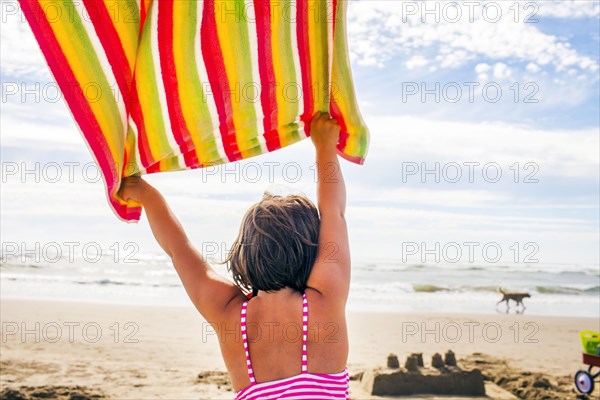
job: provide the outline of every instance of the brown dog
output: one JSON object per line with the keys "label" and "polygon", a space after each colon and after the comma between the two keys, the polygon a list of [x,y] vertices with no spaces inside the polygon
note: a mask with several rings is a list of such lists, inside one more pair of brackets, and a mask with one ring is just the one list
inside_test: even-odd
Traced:
{"label": "brown dog", "polygon": [[497,302],[497,305],[505,301],[508,308],[509,304],[509,300],[511,300],[515,301],[517,306],[520,304],[524,307],[525,307],[522,299],[531,297],[530,293],[524,292],[509,292],[505,291],[501,288],[498,288],[498,290],[503,296],[501,300]]}

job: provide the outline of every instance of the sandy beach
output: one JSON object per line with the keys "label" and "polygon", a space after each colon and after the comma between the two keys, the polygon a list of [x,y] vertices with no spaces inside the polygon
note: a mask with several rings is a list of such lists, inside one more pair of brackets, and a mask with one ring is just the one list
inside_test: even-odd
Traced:
{"label": "sandy beach", "polygon": [[[80,390],[92,398],[96,396],[124,399],[227,399],[232,397],[217,341],[209,326],[192,307],[157,307],[77,302],[1,299],[2,340],[1,347],[1,387],[4,391],[21,387],[63,386],[70,390]],[[460,362],[478,352],[495,366],[504,359],[506,371],[548,374],[550,378],[569,377],[581,367],[578,332],[584,329],[598,329],[598,320],[589,318],[539,317],[511,314],[485,315],[401,314],[349,313],[350,350],[349,363],[350,372],[356,375],[368,368],[383,366],[389,353],[397,354],[402,363],[408,353],[422,352],[427,365],[435,352],[443,353],[452,348]],[[352,398],[366,398],[357,382],[353,382]]]}

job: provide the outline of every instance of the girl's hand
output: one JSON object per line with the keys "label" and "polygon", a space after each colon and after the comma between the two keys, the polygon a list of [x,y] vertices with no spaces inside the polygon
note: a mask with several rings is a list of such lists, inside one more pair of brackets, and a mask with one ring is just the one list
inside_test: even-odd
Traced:
{"label": "girl's hand", "polygon": [[339,139],[340,127],[335,119],[331,118],[328,113],[316,112],[311,121],[310,135],[314,145],[317,150],[326,149],[335,150]]}
{"label": "girl's hand", "polygon": [[137,176],[126,177],[122,182],[118,194],[119,196],[126,201],[132,200],[138,202],[142,202],[143,195],[146,190],[149,186],[141,177]]}

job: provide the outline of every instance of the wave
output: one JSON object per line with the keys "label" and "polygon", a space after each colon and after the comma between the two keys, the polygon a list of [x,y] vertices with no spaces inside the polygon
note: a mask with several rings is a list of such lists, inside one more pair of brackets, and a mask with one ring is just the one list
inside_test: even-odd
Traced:
{"label": "wave", "polygon": [[108,279],[98,279],[100,280],[86,281],[75,281],[76,284],[85,285],[115,285],[122,286],[120,285],[131,286],[140,286],[143,284],[140,282],[130,282],[120,281]]}
{"label": "wave", "polygon": [[[510,290],[519,291],[532,292],[540,294],[566,294],[577,295],[600,294],[600,286],[584,286],[586,285],[578,286],[559,285],[555,286],[536,286],[532,289],[525,287],[514,287]],[[470,286],[466,285],[448,288],[449,287],[438,288],[442,290],[435,290],[439,287],[432,285],[420,285],[424,287],[424,290],[418,290],[415,287],[415,291],[430,292],[442,291],[463,292],[469,292],[498,293],[498,286]]]}
{"label": "wave", "polygon": [[178,283],[155,283],[147,282],[131,281],[127,281],[108,279],[98,279],[100,280],[80,281],[73,281],[77,284],[82,285],[98,285],[103,286],[107,285],[124,286],[137,286],[156,287],[154,288],[163,287],[179,287],[182,285]]}
{"label": "wave", "polygon": [[543,294],[571,294],[575,295],[584,294],[600,294],[600,286],[581,287],[565,286],[537,286],[535,289],[538,293]]}
{"label": "wave", "polygon": [[445,287],[438,286],[430,284],[414,284],[413,287],[414,292],[431,293],[443,291],[450,291],[450,289]]}
{"label": "wave", "polygon": [[0,269],[13,269],[22,268],[37,269],[41,269],[44,267],[43,266],[35,264],[15,263],[0,262]]}
{"label": "wave", "polygon": [[529,273],[542,273],[552,275],[570,274],[575,275],[600,276],[600,266],[596,265],[560,264],[546,264],[542,263],[528,264],[473,264],[455,263],[447,264],[441,263],[437,264],[407,263],[395,262],[379,263],[368,262],[364,263],[357,263],[357,268],[366,271],[388,272],[423,271],[430,273],[435,273],[435,271],[476,271],[510,273],[510,272]]}

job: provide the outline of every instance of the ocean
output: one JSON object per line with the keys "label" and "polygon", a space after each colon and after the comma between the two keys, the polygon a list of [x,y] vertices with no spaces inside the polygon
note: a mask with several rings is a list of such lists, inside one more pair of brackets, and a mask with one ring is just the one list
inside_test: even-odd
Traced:
{"label": "ocean", "polygon": [[[351,289],[348,304],[349,311],[384,312],[441,312],[464,313],[521,313],[531,315],[597,317],[600,313],[600,266],[575,264],[543,264],[521,265],[483,264],[479,265],[403,263],[393,259],[370,260],[366,261],[353,260]],[[117,260],[108,255],[91,259],[59,257],[45,261],[25,255],[3,255],[0,265],[0,291],[2,298],[23,298],[102,302],[130,304],[183,306],[190,303],[175,271],[165,255],[148,253],[136,255],[135,260]],[[498,287],[513,291],[528,291],[532,297],[525,299],[525,309],[511,304],[508,310],[504,304],[496,305],[500,298]],[[225,266],[209,259],[220,274],[228,276]]]}

